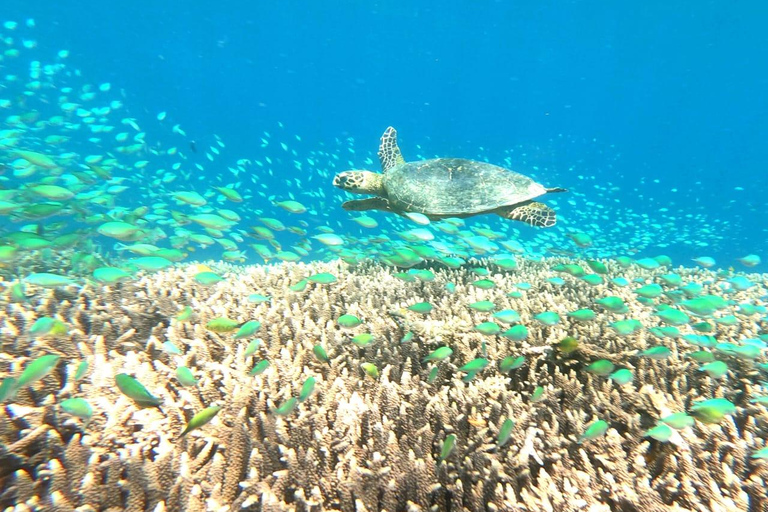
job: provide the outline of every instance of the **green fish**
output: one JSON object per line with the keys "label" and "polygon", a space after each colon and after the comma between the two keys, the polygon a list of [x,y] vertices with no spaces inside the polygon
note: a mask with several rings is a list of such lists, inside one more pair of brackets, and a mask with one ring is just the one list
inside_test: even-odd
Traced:
{"label": "green fish", "polygon": [[453,350],[447,346],[443,346],[433,351],[422,359],[422,363],[433,361],[441,361],[451,356],[453,352]]}
{"label": "green fish", "polygon": [[468,304],[468,308],[481,312],[490,312],[495,310],[496,306],[493,302],[486,300],[482,300],[484,301],[479,301]]}
{"label": "green fish", "polygon": [[337,281],[337,277],[335,275],[325,272],[327,273],[320,273],[312,275],[307,278],[308,281],[319,284],[331,284]]}
{"label": "green fish", "polygon": [[725,398],[714,398],[693,404],[690,409],[690,413],[695,417],[704,423],[715,424],[720,422],[725,416],[734,414],[736,411],[736,406]]}
{"label": "green fish", "polygon": [[18,387],[15,378],[11,377],[5,377],[0,383],[0,404],[4,402],[14,396]]}
{"label": "green fish", "polygon": [[566,355],[570,354],[574,352],[579,349],[579,344],[578,340],[574,337],[570,336],[566,336],[555,345],[559,351]]}
{"label": "green fish", "polygon": [[249,376],[256,376],[262,374],[268,368],[270,364],[268,360],[265,359],[258,362],[249,372]]}
{"label": "green fish", "polygon": [[260,345],[261,341],[262,340],[257,338],[250,341],[245,350],[244,355],[246,358],[256,353]]}
{"label": "green fish", "polygon": [[663,442],[667,442],[671,437],[674,431],[667,425],[662,423],[650,429],[643,434],[644,437],[650,437],[658,441]]}
{"label": "green fish", "polygon": [[278,407],[271,411],[274,415],[281,416],[287,416],[294,412],[299,402],[296,397],[291,397]]}
{"label": "green fish", "polygon": [[407,307],[406,309],[417,313],[426,315],[433,310],[433,306],[428,302],[420,302]]}
{"label": "green fish", "polygon": [[81,398],[72,398],[61,401],[59,404],[62,410],[66,413],[87,421],[91,419],[93,412],[91,405],[85,400]]}
{"label": "green fish", "polygon": [[65,276],[51,273],[35,273],[27,275],[24,279],[24,282],[37,286],[48,288],[77,285],[76,281]]}
{"label": "green fish", "polygon": [[195,386],[198,381],[194,376],[191,370],[185,366],[181,366],[176,369],[176,375],[177,379],[183,386],[188,387]]}
{"label": "green fish", "polygon": [[191,317],[193,313],[193,309],[191,307],[187,305],[182,310],[176,317],[176,321],[183,322],[188,321]]}
{"label": "green fish", "polygon": [[361,363],[361,367],[365,372],[368,376],[374,379],[378,379],[379,373],[377,366],[375,364],[367,362]]}
{"label": "green fish", "polygon": [[661,419],[660,421],[666,424],[675,429],[679,430],[693,426],[695,423],[695,419],[687,414],[683,412],[677,412],[679,413],[674,413]]}
{"label": "green fish", "polygon": [[241,325],[237,332],[235,334],[233,338],[237,340],[249,337],[256,333],[261,327],[261,323],[255,320],[250,320]]}
{"label": "green fish", "polygon": [[664,346],[656,346],[640,351],[639,350],[638,355],[642,357],[655,360],[663,360],[669,358],[671,354],[671,350]]}
{"label": "green fish", "polygon": [[178,440],[184,437],[188,433],[201,427],[210,422],[219,412],[223,408],[220,406],[211,406],[197,413],[191,418],[182,432],[177,439]]}
{"label": "green fish", "polygon": [[499,368],[501,373],[505,374],[512,370],[516,369],[522,366],[525,362],[525,356],[506,356],[499,364]]}
{"label": "green fish", "polygon": [[442,462],[449,457],[455,448],[456,438],[455,434],[450,434],[446,436],[446,437],[441,447],[440,455],[438,460],[438,464]]}
{"label": "green fish", "polygon": [[506,418],[499,430],[497,437],[497,446],[500,448],[504,446],[509,440],[515,423],[511,418]]}
{"label": "green fish", "polygon": [[359,347],[363,348],[369,345],[373,342],[374,338],[373,334],[367,333],[361,333],[356,335],[351,338],[352,343],[353,343]]}
{"label": "green fish", "polygon": [[495,282],[489,279],[481,279],[475,281],[471,283],[471,285],[477,288],[486,290],[494,288],[496,286]]}
{"label": "green fish", "polygon": [[313,353],[320,362],[328,364],[330,367],[330,360],[328,355],[326,351],[322,345],[317,344],[313,346]]}
{"label": "green fish", "polygon": [[474,326],[475,331],[485,335],[495,335],[501,333],[501,327],[494,322],[484,322]]}
{"label": "green fish", "polygon": [[596,375],[606,377],[612,373],[615,367],[614,364],[609,361],[604,359],[600,359],[592,363],[586,367],[586,371],[587,371]]}
{"label": "green fish", "polygon": [[504,310],[497,312],[492,315],[493,318],[503,323],[512,324],[519,323],[521,320],[519,313],[513,310],[509,309],[504,309]]}
{"label": "green fish", "polygon": [[349,314],[342,314],[337,320],[337,324],[342,327],[347,328],[353,328],[358,326],[362,324],[362,321],[357,317],[353,315]]}
{"label": "green fish", "polygon": [[633,379],[633,374],[629,369],[623,368],[625,369],[620,369],[610,374],[608,378],[614,382],[619,385],[625,385],[631,383]]}
{"label": "green fish", "polygon": [[305,380],[302,386],[298,398],[299,402],[303,402],[309,398],[313,392],[315,387],[316,381],[315,377],[310,377]]}
{"label": "green fish", "polygon": [[536,315],[533,317],[542,324],[546,326],[553,326],[561,322],[560,316],[556,312],[547,311]]}
{"label": "green fish", "polygon": [[306,288],[308,281],[307,279],[303,279],[298,282],[294,284],[289,286],[289,290],[296,292],[300,292],[304,290]]}
{"label": "green fish", "polygon": [[77,381],[83,378],[87,371],[88,371],[89,365],[88,361],[81,361],[78,365],[75,372],[73,379]]}
{"label": "green fish", "polygon": [[460,371],[470,373],[476,373],[484,369],[489,363],[488,359],[484,358],[476,358],[471,361],[463,366],[459,368]]}
{"label": "green fish", "polygon": [[205,324],[205,328],[213,332],[221,334],[228,333],[232,332],[244,325],[244,323],[237,322],[233,320],[226,318],[220,317],[211,320]]}
{"label": "green fish", "polygon": [[602,420],[598,420],[588,425],[583,434],[582,432],[577,441],[578,444],[582,444],[586,441],[594,440],[604,435],[607,431],[609,427],[608,423]]}
{"label": "green fish", "polygon": [[198,273],[193,277],[194,281],[201,285],[206,286],[212,286],[216,284],[225,280],[224,278],[213,272],[208,271],[204,271]]}
{"label": "green fish", "polygon": [[710,377],[718,379],[723,377],[727,375],[728,370],[728,366],[725,362],[721,361],[715,361],[702,365],[699,369],[699,371],[703,371],[707,373]]}
{"label": "green fish", "polygon": [[116,374],[115,381],[120,391],[126,396],[131,399],[140,407],[158,407],[162,404],[162,400],[152,394],[137,380],[133,377],[124,373]]}
{"label": "green fish", "polygon": [[581,322],[587,322],[595,319],[597,314],[591,309],[580,309],[567,313],[568,317]]}
{"label": "green fish", "polygon": [[30,385],[42,379],[54,370],[61,356],[51,354],[47,354],[39,357],[27,365],[19,377],[16,383],[16,390]]}
{"label": "green fish", "polygon": [[513,326],[509,329],[501,333],[501,336],[508,338],[514,341],[521,341],[528,337],[528,331],[526,327],[522,324],[518,324]]}
{"label": "green fish", "polygon": [[50,333],[53,328],[55,324],[55,319],[48,317],[41,317],[35,321],[29,329],[28,332],[29,335],[35,338],[44,336]]}
{"label": "green fish", "polygon": [[121,269],[114,267],[101,267],[95,269],[92,274],[95,280],[104,284],[112,284],[122,282],[133,279],[133,275]]}

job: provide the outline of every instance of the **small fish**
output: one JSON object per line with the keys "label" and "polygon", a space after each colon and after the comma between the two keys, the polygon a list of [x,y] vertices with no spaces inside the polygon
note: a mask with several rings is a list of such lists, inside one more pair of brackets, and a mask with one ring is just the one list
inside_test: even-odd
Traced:
{"label": "small fish", "polygon": [[235,334],[233,338],[237,340],[249,337],[256,333],[261,327],[261,323],[255,320],[251,320],[243,323]]}
{"label": "small fish", "polygon": [[497,437],[497,446],[502,447],[508,442],[511,437],[512,430],[515,424],[514,420],[507,418],[502,424],[499,430]]}
{"label": "small fish", "polygon": [[373,342],[374,336],[370,333],[361,333],[356,335],[351,338],[352,343],[353,343],[359,347],[363,348],[369,345]]}
{"label": "small fish", "polygon": [[679,413],[674,413],[661,419],[660,421],[666,424],[675,429],[679,430],[693,426],[695,423],[695,419],[687,414],[683,412],[677,412]]}
{"label": "small fish", "polygon": [[176,369],[176,376],[180,383],[184,386],[188,387],[195,386],[198,381],[194,376],[191,370],[185,366],[181,366]]}
{"label": "small fish", "polygon": [[320,362],[328,364],[330,367],[330,360],[328,355],[326,351],[322,345],[317,344],[313,346],[313,353]]}
{"label": "small fish", "polygon": [[63,401],[59,404],[62,410],[66,413],[87,421],[91,419],[93,412],[91,405],[85,400],[81,398],[70,398]]}
{"label": "small fish", "polygon": [[574,337],[570,336],[566,336],[555,345],[559,351],[566,355],[570,354],[574,352],[579,349],[579,344],[578,340]]}
{"label": "small fish", "polygon": [[205,324],[205,328],[213,332],[221,334],[228,333],[232,332],[244,325],[244,323],[239,322],[226,318],[220,317],[211,320]]}
{"label": "small fish", "polygon": [[493,302],[485,300],[483,301],[479,301],[468,304],[468,308],[481,312],[490,312],[495,310],[496,306]]}
{"label": "small fish", "polygon": [[307,278],[308,281],[319,284],[332,284],[338,280],[336,276],[330,273],[324,272],[325,273],[320,273],[312,275]]}
{"label": "small fish", "polygon": [[274,414],[278,416],[287,416],[291,414],[296,408],[298,404],[298,399],[295,397],[291,397],[278,407],[270,411]]}
{"label": "small fish", "polygon": [[597,420],[589,425],[585,430],[579,437],[577,441],[578,444],[582,444],[586,441],[594,440],[604,435],[607,431],[609,427],[608,423],[602,420]]}
{"label": "small fish", "polygon": [[313,392],[315,387],[316,381],[315,377],[308,377],[303,384],[298,397],[299,402],[303,402],[309,398]]}
{"label": "small fish", "polygon": [[0,404],[9,399],[13,397],[18,389],[16,379],[12,377],[5,377],[0,383]]}
{"label": "small fish", "polygon": [[133,377],[124,373],[120,373],[115,376],[115,381],[120,391],[126,396],[131,399],[140,407],[158,407],[162,404],[162,400],[152,394],[137,380]]}
{"label": "small fish", "polygon": [[176,321],[183,322],[188,321],[191,317],[192,316],[193,310],[190,306],[186,305],[182,310],[176,317]]}
{"label": "small fish", "polygon": [[491,336],[501,333],[501,327],[494,322],[484,322],[474,326],[474,330],[482,334]]}
{"label": "small fish", "polygon": [[374,363],[365,362],[361,364],[361,368],[364,370],[367,375],[375,380],[379,378],[379,372],[377,367]]}
{"label": "small fish", "polygon": [[453,352],[453,350],[447,346],[443,346],[433,351],[421,360],[422,362],[435,361],[441,361],[451,356]]}
{"label": "small fish", "polygon": [[528,334],[528,330],[523,324],[518,324],[513,326],[509,329],[501,333],[501,336],[508,338],[514,341],[521,341],[527,338]]}
{"label": "small fish", "polygon": [[690,411],[691,415],[705,423],[714,424],[718,423],[728,415],[733,415],[736,411],[736,406],[725,398],[714,398],[695,403],[691,406]]}
{"label": "small fish", "polygon": [[610,374],[608,378],[614,382],[619,385],[625,385],[631,383],[633,379],[633,373],[628,369],[624,368],[616,371]]}
{"label": "small fish", "polygon": [[546,326],[553,326],[561,322],[560,316],[556,312],[547,311],[536,315],[533,317],[542,324]]}
{"label": "small fish", "polygon": [[188,433],[203,426],[211,421],[219,412],[223,408],[220,406],[211,406],[197,413],[191,418],[182,432],[177,439],[178,440],[184,437]]}
{"label": "small fish", "polygon": [[16,383],[16,390],[30,385],[40,380],[50,373],[56,366],[61,356],[51,354],[47,354],[39,357],[27,365],[19,377]]}
{"label": "small fish", "polygon": [[505,374],[512,370],[516,369],[522,366],[525,362],[525,356],[507,356],[500,362],[499,367],[500,372]]}
{"label": "small fish", "polygon": [[358,326],[362,324],[362,321],[357,317],[353,315],[349,314],[342,314],[337,320],[337,324],[342,327],[347,328],[353,328]]}
{"label": "small fish", "polygon": [[644,433],[644,437],[650,437],[658,441],[662,442],[666,442],[672,437],[673,431],[671,427],[667,425],[662,423],[650,429]]}
{"label": "small fish", "polygon": [[433,310],[433,305],[428,302],[421,302],[408,306],[406,309],[410,311],[425,315],[429,313]]}
{"label": "small fish", "polygon": [[460,371],[465,372],[472,373],[476,373],[484,369],[489,363],[488,359],[484,358],[477,358],[459,368]]}
{"label": "small fish", "polygon": [[611,374],[615,368],[614,364],[607,360],[603,359],[595,361],[586,367],[586,371],[601,376],[607,376]]}
{"label": "small fish", "polygon": [[250,357],[248,356],[255,354],[258,349],[260,345],[261,341],[262,340],[258,338],[250,341],[246,348],[244,353],[244,357]]}
{"label": "small fish", "polygon": [[262,374],[268,368],[270,364],[268,360],[265,359],[258,362],[249,372],[249,376],[256,376]]}
{"label": "small fish", "polygon": [[449,457],[455,448],[456,438],[455,434],[450,434],[446,436],[446,437],[443,443],[442,443],[440,455],[438,460],[438,464],[442,462]]}

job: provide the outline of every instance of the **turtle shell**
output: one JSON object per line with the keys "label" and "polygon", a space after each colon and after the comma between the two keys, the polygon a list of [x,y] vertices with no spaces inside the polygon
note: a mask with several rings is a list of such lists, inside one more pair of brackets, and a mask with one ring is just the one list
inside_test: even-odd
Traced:
{"label": "turtle shell", "polygon": [[451,158],[434,159],[404,163],[387,170],[384,176],[384,186],[391,209],[400,212],[417,212],[429,215],[448,216],[471,215],[491,211],[503,206],[508,206],[524,202],[545,194],[546,190],[542,185],[523,175],[495,165],[465,159]]}

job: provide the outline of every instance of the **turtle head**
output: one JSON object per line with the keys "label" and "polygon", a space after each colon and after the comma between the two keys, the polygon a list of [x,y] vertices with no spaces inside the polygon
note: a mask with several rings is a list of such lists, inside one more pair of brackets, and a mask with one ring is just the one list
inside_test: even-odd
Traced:
{"label": "turtle head", "polygon": [[382,180],[383,175],[375,172],[358,170],[351,170],[342,172],[336,175],[333,181],[333,185],[344,190],[355,193],[382,195],[384,191]]}

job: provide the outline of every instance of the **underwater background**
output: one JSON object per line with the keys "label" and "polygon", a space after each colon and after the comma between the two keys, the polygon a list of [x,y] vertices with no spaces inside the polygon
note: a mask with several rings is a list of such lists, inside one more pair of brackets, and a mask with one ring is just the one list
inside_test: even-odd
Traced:
{"label": "underwater background", "polygon": [[[607,255],[625,242],[652,255],[662,251],[680,263],[705,254],[727,267],[749,252],[763,253],[768,243],[766,220],[766,86],[768,66],[760,56],[768,38],[761,24],[768,7],[755,2],[652,3],[609,5],[599,2],[488,2],[427,4],[340,2],[225,3],[215,7],[203,2],[78,3],[77,8],[65,4],[4,1],[3,16],[23,23],[14,36],[37,41],[27,56],[45,60],[63,49],[71,52],[66,64],[82,72],[82,83],[112,83],[111,95],[125,102],[120,116],[136,118],[152,144],[165,148],[185,144],[167,130],[176,123],[203,149],[218,135],[227,145],[226,156],[198,171],[188,181],[200,189],[227,179],[225,168],[238,159],[280,159],[271,176],[250,168],[265,192],[277,196],[322,191],[328,196],[312,205],[320,217],[352,229],[326,176],[297,186],[283,180],[318,172],[305,162],[301,172],[292,165],[315,151],[335,152],[362,169],[364,156],[374,156],[380,134],[389,125],[397,127],[406,160],[427,156],[456,156],[487,160],[530,175],[548,186],[563,186],[580,195],[556,197],[567,230],[610,231],[616,218],[629,223],[626,230],[611,235],[603,246]],[[655,229],[644,218],[669,225],[660,240],[639,242]],[[258,201],[247,201],[248,208],[279,215]],[[286,142],[297,154],[288,159],[278,143]],[[574,248],[566,238],[551,240],[560,249]],[[39,25],[32,31],[22,25],[31,16]],[[163,127],[154,119],[159,112],[169,112]],[[263,131],[271,133],[271,145],[262,148]],[[496,229],[506,223],[485,218]]]}
{"label": "underwater background", "polygon": [[[561,512],[768,511],[768,258],[767,32],[768,6],[760,2],[348,2],[58,2],[3,0],[0,9],[0,508],[7,510],[201,511],[205,510],[336,511],[551,510]],[[433,220],[417,212],[345,211],[342,202],[365,197],[333,187],[334,177],[346,170],[382,171],[377,150],[387,127],[394,127],[405,162],[452,156],[496,164],[567,192],[539,198],[558,215],[555,226],[538,229],[494,214]],[[498,175],[467,192],[499,196]]]}

